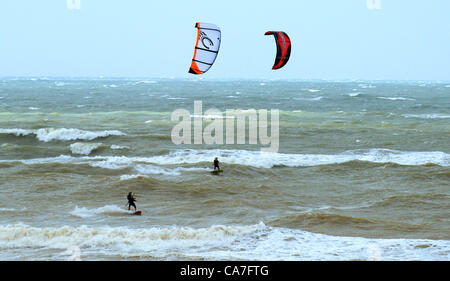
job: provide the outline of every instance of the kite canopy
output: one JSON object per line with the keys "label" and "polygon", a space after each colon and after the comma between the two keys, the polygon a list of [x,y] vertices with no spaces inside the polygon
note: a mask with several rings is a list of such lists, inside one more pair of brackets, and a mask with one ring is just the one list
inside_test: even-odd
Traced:
{"label": "kite canopy", "polygon": [[269,31],[264,34],[267,35],[273,35],[275,38],[276,43],[277,47],[277,53],[274,65],[273,65],[272,69],[279,69],[283,67],[288,61],[290,56],[291,50],[291,42],[288,36],[285,32],[273,31]]}
{"label": "kite canopy", "polygon": [[197,33],[197,39],[194,54],[190,68],[188,73],[197,74],[202,74],[209,70],[213,64],[217,56],[219,50],[221,38],[221,32],[219,28],[214,24],[202,23],[197,22],[195,26],[198,30]]}

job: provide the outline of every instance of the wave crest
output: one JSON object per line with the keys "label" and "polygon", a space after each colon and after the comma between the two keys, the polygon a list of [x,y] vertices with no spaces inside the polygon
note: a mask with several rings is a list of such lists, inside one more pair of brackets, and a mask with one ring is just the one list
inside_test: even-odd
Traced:
{"label": "wave crest", "polygon": [[18,136],[27,136],[33,133],[39,141],[48,142],[57,140],[62,141],[85,140],[92,140],[98,138],[102,138],[110,136],[119,136],[126,135],[122,132],[117,130],[92,131],[88,131],[72,128],[43,128],[35,130],[19,129],[0,129],[0,134],[8,134]]}
{"label": "wave crest", "polygon": [[354,150],[336,154],[295,154],[267,153],[258,151],[236,150],[177,150],[165,155],[146,157],[108,156],[92,156],[74,157],[63,155],[56,157],[21,160],[0,160],[0,163],[20,162],[28,165],[54,163],[86,164],[96,167],[108,169],[138,168],[143,174],[159,174],[178,175],[180,171],[207,170],[199,167],[188,168],[180,167],[170,170],[152,165],[158,165],[162,166],[171,165],[179,166],[185,164],[198,164],[211,163],[215,157],[219,157],[221,162],[228,165],[236,165],[249,166],[257,168],[290,167],[305,167],[327,165],[341,164],[356,161],[361,161],[382,164],[386,164],[390,163],[408,166],[437,165],[446,167],[450,165],[450,155],[446,153],[438,151],[430,152],[415,152],[399,151],[387,149],[371,149],[367,150]]}
{"label": "wave crest", "polygon": [[102,143],[84,143],[78,142],[70,145],[70,148],[73,154],[89,155],[90,154],[95,150],[102,146]]}

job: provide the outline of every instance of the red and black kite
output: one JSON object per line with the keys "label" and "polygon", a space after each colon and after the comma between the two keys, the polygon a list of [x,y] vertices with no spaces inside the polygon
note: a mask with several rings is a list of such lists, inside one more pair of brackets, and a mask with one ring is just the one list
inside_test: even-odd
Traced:
{"label": "red and black kite", "polygon": [[267,35],[273,35],[275,39],[277,47],[277,53],[274,65],[273,65],[272,69],[279,69],[283,67],[288,61],[290,57],[291,49],[291,43],[290,39],[286,33],[285,32],[273,31],[269,31],[264,34]]}

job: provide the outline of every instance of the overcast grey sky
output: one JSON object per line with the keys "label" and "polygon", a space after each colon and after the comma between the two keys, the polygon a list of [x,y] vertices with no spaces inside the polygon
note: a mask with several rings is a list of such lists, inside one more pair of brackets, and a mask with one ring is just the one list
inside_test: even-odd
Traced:
{"label": "overcast grey sky", "polygon": [[[199,78],[187,73],[193,55],[196,36],[195,21],[218,24],[222,31],[222,44],[216,63],[202,78],[270,78],[303,79],[367,79],[450,80],[450,0],[381,0],[381,10],[368,9],[366,0],[349,0],[235,1],[170,0],[160,1],[138,0],[81,0],[80,9],[68,9],[66,0],[0,0],[0,76],[51,76],[164,77]],[[292,52],[290,60],[282,70],[271,70],[276,52],[274,38],[263,34],[268,30],[285,31],[290,36],[292,43]]]}

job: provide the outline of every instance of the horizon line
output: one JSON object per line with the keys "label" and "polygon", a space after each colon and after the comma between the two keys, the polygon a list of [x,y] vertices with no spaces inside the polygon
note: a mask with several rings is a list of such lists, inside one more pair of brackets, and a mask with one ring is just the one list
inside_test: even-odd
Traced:
{"label": "horizon line", "polygon": [[132,80],[143,79],[166,80],[176,80],[199,81],[216,81],[233,80],[266,81],[301,81],[308,82],[312,81],[317,82],[317,81],[330,82],[356,82],[360,81],[362,82],[366,81],[375,82],[422,82],[445,83],[450,83],[450,80],[436,79],[379,79],[373,78],[369,79],[365,78],[279,78],[257,77],[249,77],[245,78],[241,77],[199,77],[177,77],[163,76],[157,77],[153,76],[101,76],[103,75],[95,76],[44,76],[32,75],[20,76],[13,75],[9,76],[0,76],[0,79],[6,80],[13,79],[19,80],[23,79],[54,80],[58,79],[77,80]]}

